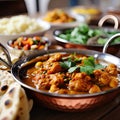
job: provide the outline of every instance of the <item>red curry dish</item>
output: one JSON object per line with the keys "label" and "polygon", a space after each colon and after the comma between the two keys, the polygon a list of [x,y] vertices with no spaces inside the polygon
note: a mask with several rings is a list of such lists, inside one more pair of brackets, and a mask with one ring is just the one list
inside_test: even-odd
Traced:
{"label": "red curry dish", "polygon": [[79,54],[74,54],[76,53],[71,54],[67,53],[63,54],[64,53],[54,53],[52,54],[41,56],[40,60],[36,62],[35,63],[32,67],[27,70],[26,76],[27,77],[23,78],[25,83],[28,84],[37,89],[43,90],[54,93],[63,94],[80,94],[102,92],[100,91],[108,90],[114,88],[118,86],[118,76],[117,78],[118,73],[117,66],[113,64],[109,64],[106,66],[101,65],[98,61],[91,56],[87,56]]}

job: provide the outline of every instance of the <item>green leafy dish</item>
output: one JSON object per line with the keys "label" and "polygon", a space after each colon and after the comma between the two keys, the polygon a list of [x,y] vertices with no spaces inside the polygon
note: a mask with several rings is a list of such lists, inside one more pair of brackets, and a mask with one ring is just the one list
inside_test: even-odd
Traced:
{"label": "green leafy dish", "polygon": [[[90,46],[103,46],[109,38],[115,34],[119,33],[119,31],[114,29],[106,28],[101,28],[93,26],[90,27],[89,25],[85,24],[80,24],[79,26],[72,28],[63,29],[57,30],[54,31],[53,34],[56,40],[61,41],[59,42],[69,43],[78,44]],[[120,38],[116,38],[111,44],[113,45],[115,44],[119,44],[120,42]]]}

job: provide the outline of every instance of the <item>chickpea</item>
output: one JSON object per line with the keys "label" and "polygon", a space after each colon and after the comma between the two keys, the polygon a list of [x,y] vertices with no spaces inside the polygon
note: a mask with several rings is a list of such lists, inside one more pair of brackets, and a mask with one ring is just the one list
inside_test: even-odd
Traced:
{"label": "chickpea", "polygon": [[38,62],[35,64],[35,68],[40,68],[42,66],[42,62]]}
{"label": "chickpea", "polygon": [[113,77],[110,82],[109,85],[110,87],[114,88],[118,86],[118,80],[114,77]]}
{"label": "chickpea", "polygon": [[101,91],[99,87],[100,86],[94,85],[90,88],[89,92],[90,94],[94,93],[99,92]]}
{"label": "chickpea", "polygon": [[117,76],[118,72],[117,70],[117,66],[113,64],[111,64],[107,66],[106,69],[106,73],[107,71],[110,75]]}
{"label": "chickpea", "polygon": [[54,92],[59,90],[59,88],[54,84],[52,84],[50,88],[49,92]]}
{"label": "chickpea", "polygon": [[99,79],[99,82],[103,84],[104,85],[108,85],[110,81],[110,78],[108,73],[105,72],[104,71]]}

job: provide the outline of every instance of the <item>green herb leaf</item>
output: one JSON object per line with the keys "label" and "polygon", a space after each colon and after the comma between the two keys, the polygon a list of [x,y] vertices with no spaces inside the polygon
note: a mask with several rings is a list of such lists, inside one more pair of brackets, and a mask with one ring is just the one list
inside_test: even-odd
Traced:
{"label": "green herb leaf", "polygon": [[105,67],[103,65],[99,64],[95,64],[95,70],[98,69],[103,69]]}
{"label": "green herb leaf", "polygon": [[84,65],[87,66],[94,66],[95,64],[95,60],[93,56],[92,56],[88,57],[88,58],[84,60]]}
{"label": "green herb leaf", "polygon": [[61,67],[68,69],[71,67],[75,66],[76,64],[76,62],[75,62],[70,59],[66,60],[68,61],[60,62]]}
{"label": "green herb leaf", "polygon": [[70,73],[74,72],[75,70],[79,68],[79,66],[75,66],[68,69],[69,74]]}
{"label": "green herb leaf", "polygon": [[80,24],[79,27],[79,31],[83,34],[87,34],[89,30],[89,26],[88,25],[83,23],[84,24]]}
{"label": "green herb leaf", "polygon": [[60,66],[63,68],[69,69],[67,68],[69,68],[69,64],[65,62],[60,62]]}
{"label": "green herb leaf", "polygon": [[100,69],[105,68],[100,64],[96,64],[96,62],[93,56],[91,56],[89,57],[83,61],[83,66],[78,66],[76,65],[78,61],[79,63],[81,60],[81,58],[74,58],[74,61],[72,58],[74,57],[70,57],[64,58],[66,60],[62,62],[60,62],[61,67],[66,69],[66,71],[67,69],[69,73],[71,73],[78,69],[79,68],[80,68],[80,72],[84,72],[88,74],[93,74],[93,71],[97,69]]}
{"label": "green herb leaf", "polygon": [[80,69],[81,72],[84,72],[88,74],[92,74],[94,70],[94,67],[90,66],[81,66]]}
{"label": "green herb leaf", "polygon": [[73,61],[77,62],[81,62],[82,60],[82,58],[75,58],[75,60]]}
{"label": "green herb leaf", "polygon": [[84,65],[80,67],[80,71],[83,72],[84,72],[88,74],[93,74],[93,71],[97,69],[102,69],[104,67],[100,64],[96,64],[95,61],[95,60],[93,56],[92,56],[88,57],[88,58],[84,60]]}
{"label": "green herb leaf", "polygon": [[33,44],[39,45],[38,44],[38,40],[33,40]]}

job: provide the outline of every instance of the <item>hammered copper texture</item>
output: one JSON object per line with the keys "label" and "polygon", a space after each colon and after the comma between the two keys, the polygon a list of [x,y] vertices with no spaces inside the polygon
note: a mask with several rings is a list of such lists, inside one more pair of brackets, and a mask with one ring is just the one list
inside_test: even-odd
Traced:
{"label": "hammered copper texture", "polygon": [[101,106],[101,105],[105,105],[104,104],[109,102],[116,97],[119,92],[120,91],[115,91],[101,95],[94,96],[82,98],[70,98],[58,97],[48,96],[43,94],[37,93],[33,92],[35,93],[32,93],[34,97],[38,100],[40,104],[45,105],[43,106],[47,107],[51,109],[62,111],[69,112],[75,112],[82,111],[90,109]]}

